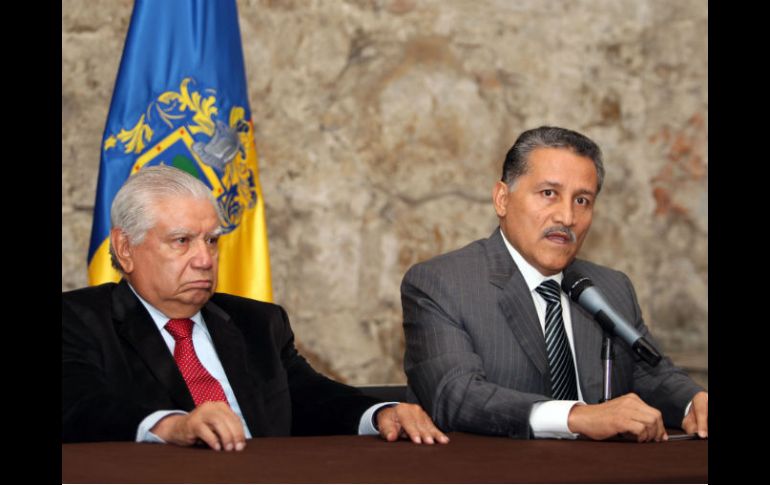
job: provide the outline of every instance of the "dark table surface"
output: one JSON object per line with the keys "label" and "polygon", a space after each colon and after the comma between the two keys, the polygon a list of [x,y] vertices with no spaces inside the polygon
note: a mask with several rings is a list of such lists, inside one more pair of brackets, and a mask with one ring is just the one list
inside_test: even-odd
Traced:
{"label": "dark table surface", "polygon": [[660,443],[606,442],[555,440],[518,440],[451,432],[449,445],[415,445],[405,441],[389,443],[372,436],[349,436],[262,438],[249,440],[243,452],[217,452],[204,448],[185,448],[169,445],[123,442],[62,444],[62,483],[179,483],[255,482],[290,483],[372,483],[425,482],[430,483],[581,482],[706,483],[708,479],[708,440],[694,440]]}

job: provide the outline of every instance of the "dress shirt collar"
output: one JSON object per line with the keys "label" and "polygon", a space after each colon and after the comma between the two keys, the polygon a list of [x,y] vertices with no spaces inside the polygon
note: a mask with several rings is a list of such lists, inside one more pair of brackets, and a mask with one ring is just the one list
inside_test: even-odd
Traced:
{"label": "dress shirt collar", "polygon": [[[133,288],[131,284],[127,282],[128,286],[137,297],[149,313],[159,330],[164,330],[164,328],[170,319],[159,310],[153,306],[140,296],[137,291]],[[196,325],[206,326],[203,323],[202,316],[200,311],[199,311],[190,318],[194,323]]]}
{"label": "dress shirt collar", "polygon": [[541,283],[547,279],[554,279],[560,286],[563,278],[563,271],[550,276],[543,276],[538,270],[528,263],[525,259],[513,246],[507,239],[504,233],[499,228],[504,242],[516,265],[524,278],[530,292],[533,292]]}

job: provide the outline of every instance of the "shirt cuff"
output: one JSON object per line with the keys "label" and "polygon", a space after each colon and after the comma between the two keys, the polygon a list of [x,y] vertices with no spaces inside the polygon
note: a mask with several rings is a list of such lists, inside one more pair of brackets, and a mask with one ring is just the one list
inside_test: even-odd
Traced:
{"label": "shirt cuff", "polygon": [[137,430],[136,438],[136,442],[165,443],[164,440],[150,431],[159,421],[169,415],[175,414],[186,415],[186,412],[178,410],[160,410],[149,415],[141,421]]}
{"label": "shirt cuff", "polygon": [[586,404],[582,401],[560,400],[553,400],[534,403],[529,419],[529,424],[535,438],[577,439],[578,433],[571,432],[568,427],[568,418],[570,411],[575,404]]}
{"label": "shirt cuff", "polygon": [[384,403],[379,403],[372,406],[365,411],[360,420],[358,431],[358,435],[378,435],[379,432],[374,423],[373,418],[377,411],[384,407],[394,406],[399,404],[399,402],[382,402]]}
{"label": "shirt cuff", "polygon": [[690,409],[692,405],[692,400],[691,400],[686,407],[685,410],[684,414],[683,419],[689,414]]}

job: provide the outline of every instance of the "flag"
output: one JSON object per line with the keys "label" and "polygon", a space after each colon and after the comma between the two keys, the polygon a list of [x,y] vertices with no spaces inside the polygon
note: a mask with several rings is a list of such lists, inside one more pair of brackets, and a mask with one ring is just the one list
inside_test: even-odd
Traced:
{"label": "flag", "polygon": [[197,177],[210,188],[225,215],[220,222],[225,232],[219,241],[219,260],[218,291],[265,301],[273,301],[263,197],[259,181],[253,122],[248,101],[244,63],[235,0],[137,0],[134,7],[104,132],[92,231],[88,256],[89,285],[119,280],[119,273],[111,267],[109,252],[110,206],[115,195],[128,177],[144,167],[163,164],[177,167]]}

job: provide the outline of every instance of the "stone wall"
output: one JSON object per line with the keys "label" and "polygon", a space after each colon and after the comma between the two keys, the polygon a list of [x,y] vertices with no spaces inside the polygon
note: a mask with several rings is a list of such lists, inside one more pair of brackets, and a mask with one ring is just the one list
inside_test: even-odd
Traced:
{"label": "stone wall", "polygon": [[[708,250],[708,82],[708,13],[706,0],[514,0],[239,0],[241,30],[269,232],[275,302],[286,306],[304,352],[322,369],[351,383],[403,383],[403,339],[399,285],[404,272],[414,263],[489,235],[496,224],[490,198],[505,153],[521,131],[547,123],[579,130],[596,140],[605,152],[607,177],[582,256],[627,272],[635,284],[645,317],[665,349],[707,384]],[[62,290],[86,285],[85,264],[99,161],[99,146],[132,7],[128,0],[65,0],[62,9]]]}

